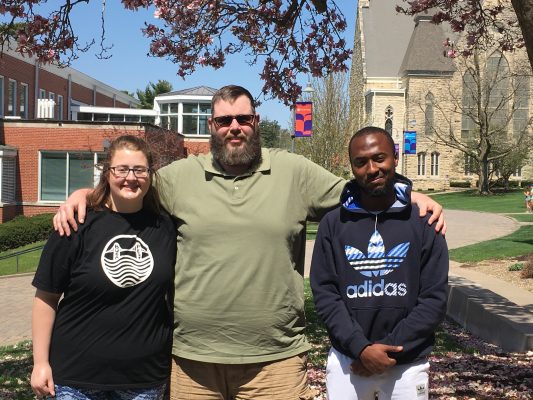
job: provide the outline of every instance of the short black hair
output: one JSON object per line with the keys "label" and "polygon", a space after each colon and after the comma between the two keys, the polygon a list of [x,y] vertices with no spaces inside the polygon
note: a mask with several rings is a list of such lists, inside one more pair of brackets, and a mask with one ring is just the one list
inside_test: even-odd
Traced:
{"label": "short black hair", "polygon": [[350,162],[351,164],[351,144],[354,139],[358,137],[364,136],[376,133],[384,135],[391,146],[392,152],[396,158],[396,152],[395,145],[394,141],[389,132],[381,128],[373,126],[369,126],[360,129],[355,133],[353,134],[349,142],[348,149],[348,153]]}

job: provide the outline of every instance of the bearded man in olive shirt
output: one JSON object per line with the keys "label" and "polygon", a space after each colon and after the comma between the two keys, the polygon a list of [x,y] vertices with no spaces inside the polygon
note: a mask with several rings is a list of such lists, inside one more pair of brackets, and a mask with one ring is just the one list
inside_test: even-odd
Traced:
{"label": "bearded man in olive shirt", "polygon": [[[163,206],[177,221],[177,254],[175,283],[173,363],[171,375],[171,399],[246,399],[263,400],[312,399],[314,395],[307,382],[305,353],[309,348],[304,333],[305,326],[303,284],[305,245],[305,224],[308,219],[318,220],[329,210],[338,205],[344,181],[303,157],[274,149],[262,149],[259,133],[259,116],[255,111],[254,98],[245,88],[231,85],[221,88],[212,98],[212,116],[209,120],[211,152],[205,155],[191,156],[160,169],[157,184]],[[69,225],[76,227],[73,210],[77,208],[80,222],[85,213],[84,192],[78,192],[64,205],[54,219],[54,225],[61,231],[69,232]],[[430,222],[440,219],[436,227],[445,229],[440,206],[425,195],[414,195],[424,215],[427,208],[434,212]]]}

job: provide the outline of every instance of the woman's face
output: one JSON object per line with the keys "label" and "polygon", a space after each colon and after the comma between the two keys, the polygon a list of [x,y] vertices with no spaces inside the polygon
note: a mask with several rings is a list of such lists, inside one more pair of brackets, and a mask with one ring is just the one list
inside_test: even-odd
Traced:
{"label": "woman's face", "polygon": [[111,162],[108,179],[110,188],[110,208],[115,211],[122,212],[134,212],[139,211],[142,207],[143,199],[150,187],[150,175],[148,169],[149,165],[146,157],[143,152],[134,150],[120,149],[115,152]]}

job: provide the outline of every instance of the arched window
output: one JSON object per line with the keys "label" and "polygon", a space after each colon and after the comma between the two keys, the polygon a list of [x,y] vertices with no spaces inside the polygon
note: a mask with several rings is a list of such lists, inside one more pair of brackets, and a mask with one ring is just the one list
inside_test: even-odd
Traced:
{"label": "arched window", "polygon": [[424,132],[426,136],[432,136],[434,133],[434,95],[429,91],[425,98],[425,123],[424,127],[425,131]]}
{"label": "arched window", "polygon": [[528,124],[529,104],[529,92],[530,80],[529,76],[518,76],[514,78],[513,86],[514,84],[515,108],[513,115],[513,135],[517,138],[523,134],[527,128]]}
{"label": "arched window", "polygon": [[467,154],[465,154],[465,161],[464,174],[468,176],[472,175],[476,173],[476,163],[474,157],[471,156]]}
{"label": "arched window", "polygon": [[485,86],[485,93],[488,98],[489,124],[491,129],[498,129],[506,132],[507,119],[509,111],[509,92],[510,80],[509,65],[507,61],[500,52],[494,52],[487,60]]}
{"label": "arched window", "polygon": [[438,176],[439,172],[439,156],[440,156],[438,152],[434,152],[432,153],[431,154],[431,175],[434,176]]}
{"label": "arched window", "polygon": [[426,153],[422,152],[420,153],[418,153],[417,157],[418,161],[418,165],[417,174],[420,176],[424,176],[425,174],[425,167],[426,157]]}
{"label": "arched window", "polygon": [[385,114],[385,129],[392,137],[393,127],[393,109],[390,105],[386,107]]}
{"label": "arched window", "polygon": [[474,118],[476,105],[476,84],[473,71],[467,70],[463,76],[462,105],[462,114],[461,137],[464,140],[468,140],[472,138],[472,131],[474,130],[475,126]]}

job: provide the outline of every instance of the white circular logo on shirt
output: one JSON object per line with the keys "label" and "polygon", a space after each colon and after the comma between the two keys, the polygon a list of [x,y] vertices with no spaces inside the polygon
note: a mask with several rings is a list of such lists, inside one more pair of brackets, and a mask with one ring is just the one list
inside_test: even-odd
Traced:
{"label": "white circular logo on shirt", "polygon": [[104,272],[111,282],[117,286],[123,288],[134,286],[146,280],[152,272],[154,263],[152,255],[149,248],[140,238],[135,235],[119,235],[112,238],[106,245],[101,256],[101,264]]}

